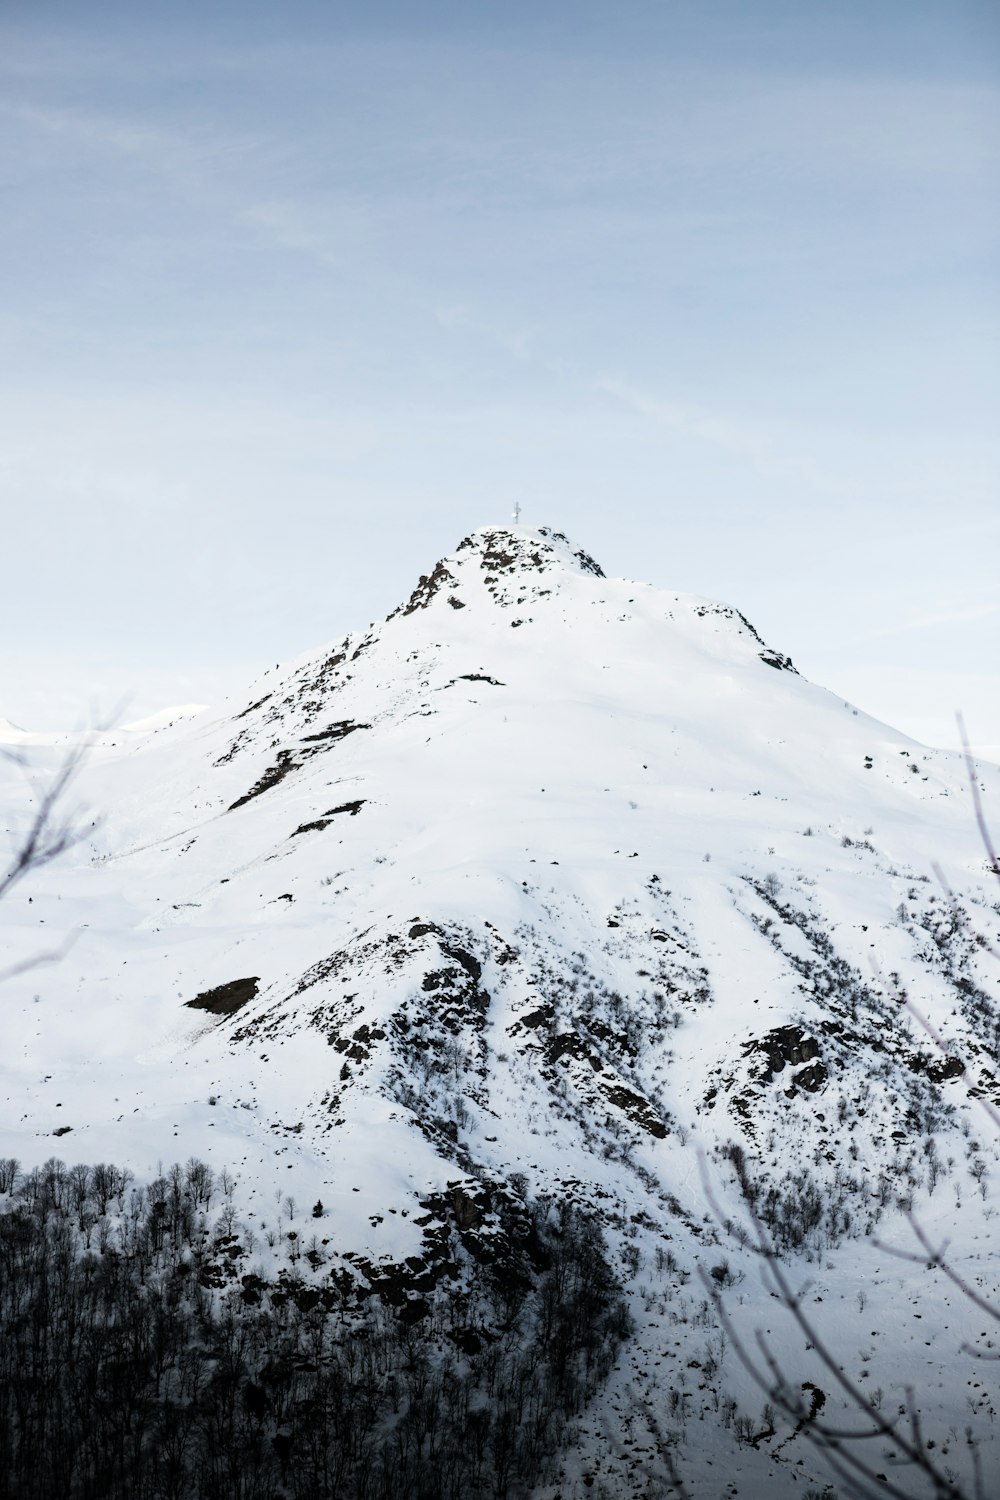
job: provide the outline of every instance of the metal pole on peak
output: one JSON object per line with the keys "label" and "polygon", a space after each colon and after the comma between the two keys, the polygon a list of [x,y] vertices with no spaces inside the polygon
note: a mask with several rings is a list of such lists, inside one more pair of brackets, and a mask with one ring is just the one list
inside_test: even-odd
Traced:
{"label": "metal pole on peak", "polygon": [[521,514],[521,507],[519,502],[516,502],[513,510],[513,519],[516,525],[519,522]]}

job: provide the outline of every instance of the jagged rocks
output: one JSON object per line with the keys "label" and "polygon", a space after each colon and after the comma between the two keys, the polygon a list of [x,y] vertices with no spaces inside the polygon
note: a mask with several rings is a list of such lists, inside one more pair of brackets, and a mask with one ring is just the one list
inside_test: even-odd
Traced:
{"label": "jagged rocks", "polygon": [[[275,762],[269,766],[248,791],[229,805],[228,811],[234,811],[278,785],[290,774],[300,769],[306,761],[357,731],[370,728],[368,724],[345,719],[333,723],[321,730],[301,736],[301,743],[294,748],[285,748],[279,751]],[[237,739],[223,760],[230,759],[238,747]]]}
{"label": "jagged rocks", "polygon": [[470,552],[478,553],[483,571],[488,573],[543,572],[558,562],[557,550],[568,550],[582,571],[603,577],[603,571],[593,558],[580,549],[574,549],[568,538],[562,533],[544,527],[537,530],[542,542],[533,542],[523,535],[507,529],[481,530],[467,537],[459,544],[458,553]]}
{"label": "jagged rocks", "polygon": [[768,647],[758,653],[760,660],[771,667],[798,675],[797,671],[792,662],[791,658],[773,649]]}
{"label": "jagged rocks", "polygon": [[363,1024],[354,1031],[353,1037],[333,1036],[328,1039],[334,1049],[356,1063],[366,1063],[371,1055],[373,1043],[385,1039],[387,1033],[378,1026],[371,1027],[367,1024]]}
{"label": "jagged rocks", "polygon": [[276,762],[267,768],[263,774],[247,792],[230,804],[228,811],[234,811],[281,783],[288,774],[297,769],[300,763],[290,750],[286,749],[279,752]]}
{"label": "jagged rocks", "polygon": [[357,799],[340,805],[325,812],[322,817],[301,825],[293,831],[292,837],[312,831],[321,831],[328,827],[335,817],[342,814],[347,814],[353,817],[357,815],[365,804],[365,799]]}
{"label": "jagged rocks", "polygon": [[361,729],[369,729],[370,725],[349,720],[341,720],[331,724],[323,730],[301,736],[302,742],[321,742],[328,743],[340,740]]}
{"label": "jagged rocks", "polygon": [[792,1076],[791,1088],[787,1091],[790,1097],[796,1089],[802,1089],[808,1092],[816,1092],[822,1088],[828,1077],[828,1071],[824,1063],[817,1061]]}
{"label": "jagged rocks", "polygon": [[667,1127],[657,1114],[648,1100],[635,1092],[620,1085],[609,1085],[601,1083],[601,1089],[608,1101],[625,1114],[640,1128],[655,1138],[662,1139],[668,1135]]}
{"label": "jagged rocks", "polygon": [[457,580],[442,562],[438,563],[429,575],[421,575],[418,583],[405,606],[398,612],[407,617],[416,611],[427,608],[441,588],[448,584],[455,584]]}
{"label": "jagged rocks", "polygon": [[[806,1063],[819,1056],[820,1050],[818,1042],[795,1024],[774,1029],[763,1037],[752,1039],[744,1044],[743,1056],[760,1056],[761,1063],[757,1078],[760,1083],[766,1085],[788,1065],[796,1066]],[[797,1076],[795,1083],[807,1088],[819,1087],[819,1083],[802,1082],[804,1073]],[[823,1068],[823,1078],[827,1071]]]}
{"label": "jagged rocks", "polygon": [[912,1053],[904,1059],[912,1071],[923,1075],[932,1082],[938,1084],[962,1076],[965,1071],[965,1064],[955,1055],[944,1054],[934,1058],[922,1053]]}

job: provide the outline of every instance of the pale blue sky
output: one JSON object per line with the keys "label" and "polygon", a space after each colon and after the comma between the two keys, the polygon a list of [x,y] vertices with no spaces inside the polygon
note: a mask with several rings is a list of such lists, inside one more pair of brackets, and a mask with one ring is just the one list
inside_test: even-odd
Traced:
{"label": "pale blue sky", "polygon": [[173,701],[209,701],[257,670],[389,611],[424,570],[474,526],[504,518],[519,499],[526,522],[564,527],[613,571],[730,600],[810,676],[922,738],[949,741],[953,708],[963,706],[975,739],[1000,747],[1000,553],[997,254],[1000,194],[1000,15],[994,3],[780,3],[776,0],[521,4],[133,3],[5,1],[0,10],[0,497],[5,525],[0,715],[39,728],[75,722],[131,690],[133,717]]}

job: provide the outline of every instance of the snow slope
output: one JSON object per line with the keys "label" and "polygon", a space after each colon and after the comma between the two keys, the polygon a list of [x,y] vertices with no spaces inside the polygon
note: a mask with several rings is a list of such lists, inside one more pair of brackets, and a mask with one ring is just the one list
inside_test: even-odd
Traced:
{"label": "snow slope", "polygon": [[[998,1134],[975,1096],[996,1098],[999,969],[1000,907],[974,820],[962,757],[922,747],[805,680],[731,607],[604,576],[596,563],[557,532],[509,528],[476,531],[386,621],[265,674],[245,699],[142,735],[99,736],[76,783],[87,835],[69,854],[0,901],[4,967],[33,964],[5,979],[6,1043],[0,1063],[0,1155],[126,1161],[141,1178],[191,1154],[237,1171],[242,1212],[266,1242],[283,1196],[324,1203],[335,1248],[394,1266],[421,1249],[420,1198],[481,1175],[576,1197],[601,1212],[630,1288],[637,1333],[606,1394],[583,1419],[559,1495],[589,1478],[609,1495],[643,1494],[666,1478],[662,1448],[675,1440],[691,1495],[747,1494],[794,1495],[821,1465],[806,1441],[786,1434],[737,1447],[726,1392],[747,1412],[761,1405],[732,1350],[706,1359],[719,1326],[696,1269],[728,1263],[733,1318],[748,1331],[766,1322],[803,1379],[820,1377],[760,1283],[759,1263],[721,1221],[746,1219],[730,1148],[742,1149],[744,1179],[770,1199],[773,1233],[844,1353],[894,1400],[920,1360],[925,1424],[940,1448],[971,1421],[963,1341],[978,1340],[983,1319],[935,1274],[890,1253],[913,1240],[900,1204],[952,1236],[951,1258],[990,1296],[998,1271],[989,1231]],[[22,770],[6,764],[1,789],[11,826],[28,817]],[[979,766],[986,815],[1000,827],[1000,768]],[[18,741],[42,784],[61,747]],[[993,1425],[975,1389],[976,1439],[996,1464]],[[954,904],[931,873],[945,871]]]}

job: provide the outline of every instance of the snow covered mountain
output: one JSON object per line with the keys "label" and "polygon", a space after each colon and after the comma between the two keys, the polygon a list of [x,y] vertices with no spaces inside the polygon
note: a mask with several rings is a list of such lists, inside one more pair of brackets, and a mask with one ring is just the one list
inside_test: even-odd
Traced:
{"label": "snow covered mountain", "polygon": [[[77,780],[92,828],[71,853],[0,902],[6,969],[55,950],[59,961],[6,977],[0,1151],[31,1165],[55,1154],[123,1162],[147,1180],[165,1159],[195,1156],[237,1173],[239,1208],[263,1255],[283,1197],[322,1202],[328,1255],[417,1302],[421,1289],[404,1285],[408,1258],[426,1269],[438,1200],[488,1231],[488,1190],[557,1195],[598,1212],[629,1295],[635,1332],[563,1459],[563,1478],[537,1495],[668,1493],[673,1462],[692,1495],[798,1494],[822,1465],[801,1435],[740,1429],[734,1415],[762,1402],[725,1339],[698,1266],[723,1290],[736,1329],[764,1327],[797,1379],[822,1382],[788,1315],[764,1289],[745,1227],[748,1195],[846,1365],[893,1407],[905,1383],[918,1381],[925,1433],[962,1473],[964,1428],[996,1465],[991,1400],[962,1350],[993,1331],[939,1273],[891,1254],[914,1245],[907,1209],[932,1237],[948,1228],[952,1262],[990,1298],[998,1276],[989,1231],[998,1147],[981,1099],[997,1100],[1000,905],[974,819],[962,757],[920,746],[810,683],[732,607],[612,578],[560,533],[511,527],[473,532],[386,621],[264,674],[245,700],[132,737],[101,736]],[[999,826],[1000,770],[980,766],[981,796]],[[9,766],[2,794],[13,826],[23,787]],[[60,754],[53,745],[29,752],[40,775]]]}

